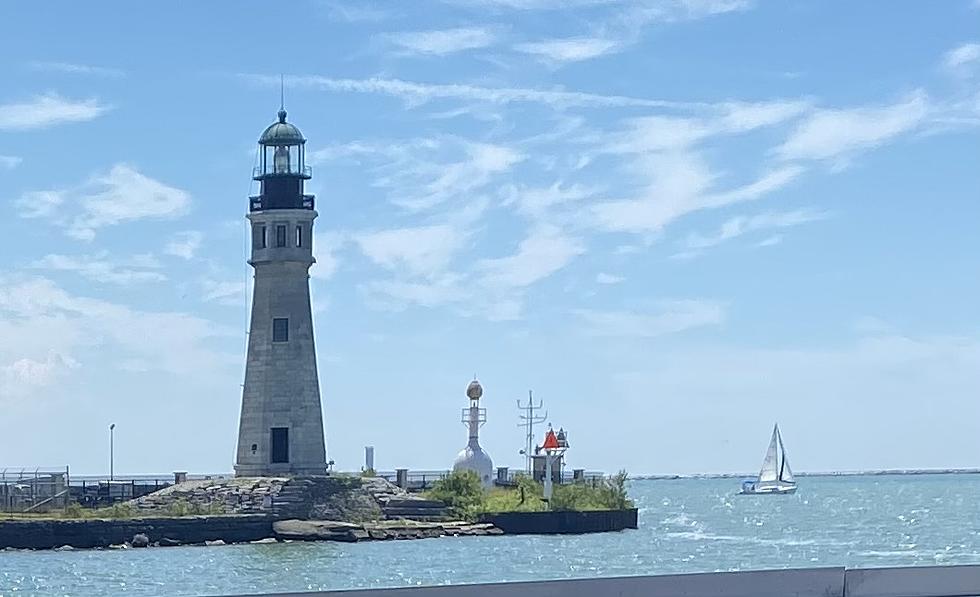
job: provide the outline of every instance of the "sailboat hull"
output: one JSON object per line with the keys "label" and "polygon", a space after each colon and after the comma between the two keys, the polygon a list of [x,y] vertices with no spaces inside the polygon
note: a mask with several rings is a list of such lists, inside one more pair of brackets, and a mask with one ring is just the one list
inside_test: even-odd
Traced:
{"label": "sailboat hull", "polygon": [[786,495],[793,494],[797,491],[797,486],[782,486],[780,487],[743,488],[738,495]]}

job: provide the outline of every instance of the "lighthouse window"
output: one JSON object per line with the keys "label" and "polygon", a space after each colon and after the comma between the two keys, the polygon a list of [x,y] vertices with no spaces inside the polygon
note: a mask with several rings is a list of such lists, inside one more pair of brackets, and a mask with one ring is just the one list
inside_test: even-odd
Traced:
{"label": "lighthouse window", "polygon": [[288,318],[273,318],[273,342],[279,343],[288,342]]}
{"label": "lighthouse window", "polygon": [[267,247],[266,236],[266,226],[261,225],[253,227],[253,247],[256,249],[263,249]]}
{"label": "lighthouse window", "polygon": [[287,232],[286,225],[277,225],[276,230],[276,247],[286,247]]}
{"label": "lighthouse window", "polygon": [[296,226],[295,233],[295,241],[296,247],[302,247],[302,226]]}

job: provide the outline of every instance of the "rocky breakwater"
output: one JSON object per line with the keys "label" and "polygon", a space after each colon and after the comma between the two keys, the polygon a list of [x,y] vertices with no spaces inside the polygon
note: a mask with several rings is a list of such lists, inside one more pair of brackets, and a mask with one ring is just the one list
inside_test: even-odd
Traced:
{"label": "rocky breakwater", "polygon": [[471,523],[459,521],[427,522],[404,520],[388,520],[361,524],[330,521],[302,520],[285,520],[275,522],[272,527],[276,537],[281,540],[360,542],[367,541],[399,540],[433,538],[449,536],[477,536],[500,535],[504,532],[488,523]]}
{"label": "rocky breakwater", "polygon": [[261,477],[187,481],[129,502],[140,514],[153,515],[220,514],[266,514],[276,519],[306,519],[357,522],[380,520],[405,519],[433,522],[450,520],[451,516],[442,502],[427,499],[411,494],[381,478],[363,478],[345,475],[335,475],[320,477]]}

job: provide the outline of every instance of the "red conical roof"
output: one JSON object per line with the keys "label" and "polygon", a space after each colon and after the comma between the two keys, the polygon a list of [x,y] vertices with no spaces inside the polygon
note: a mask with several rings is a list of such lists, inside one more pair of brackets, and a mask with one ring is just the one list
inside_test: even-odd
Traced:
{"label": "red conical roof", "polygon": [[549,429],[547,433],[543,444],[541,449],[548,450],[555,450],[560,448],[556,435],[553,430]]}

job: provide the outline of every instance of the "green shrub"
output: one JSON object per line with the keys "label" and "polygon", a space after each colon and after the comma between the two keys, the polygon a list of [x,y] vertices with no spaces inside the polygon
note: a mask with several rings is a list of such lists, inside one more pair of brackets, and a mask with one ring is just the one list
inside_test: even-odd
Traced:
{"label": "green shrub", "polygon": [[73,519],[82,518],[86,517],[87,512],[80,504],[76,502],[71,502],[65,509],[63,513],[63,517]]}
{"label": "green shrub", "polygon": [[441,501],[447,505],[454,516],[465,519],[471,519],[482,510],[486,496],[479,477],[475,472],[468,470],[451,471],[451,473],[433,484],[432,489],[425,493],[428,498]]}
{"label": "green shrub", "polygon": [[364,478],[372,478],[376,477],[376,473],[375,469],[371,468],[366,468],[368,469],[364,469],[361,473],[361,477]]}
{"label": "green shrub", "polygon": [[131,505],[127,503],[118,503],[106,508],[102,508],[92,511],[92,516],[98,518],[110,518],[117,519],[134,518],[137,514],[137,510]]}

